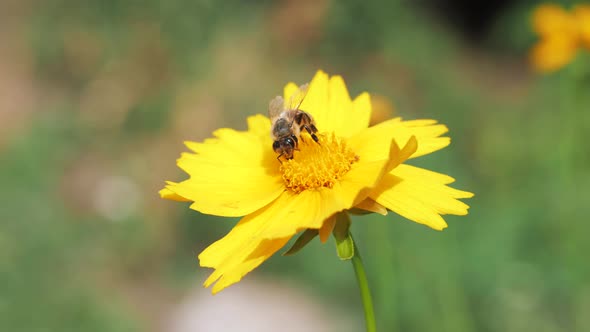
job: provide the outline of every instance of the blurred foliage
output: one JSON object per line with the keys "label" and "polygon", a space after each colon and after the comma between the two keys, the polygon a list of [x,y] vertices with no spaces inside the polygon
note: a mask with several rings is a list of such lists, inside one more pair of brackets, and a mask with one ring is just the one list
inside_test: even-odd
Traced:
{"label": "blurred foliage", "polygon": [[[228,231],[235,222],[201,215],[184,205],[161,201],[156,194],[164,181],[183,177],[173,162],[183,149],[182,140],[202,140],[218,127],[245,128],[245,116],[265,111],[268,100],[288,81],[306,82],[318,68],[344,75],[353,94],[366,90],[393,101],[395,115],[407,118],[434,118],[449,126],[453,144],[441,152],[421,158],[416,164],[456,177],[457,187],[475,192],[468,218],[447,217],[450,227],[441,234],[392,214],[385,218],[369,216],[354,218],[353,229],[368,268],[382,331],[587,331],[590,327],[590,287],[589,240],[590,155],[587,147],[590,140],[590,57],[587,53],[563,71],[547,76],[533,76],[526,67],[526,52],[534,40],[527,20],[537,1],[518,1],[498,19],[484,45],[474,50],[430,13],[406,2],[320,1],[140,1],[64,1],[24,2],[12,9],[18,19],[3,22],[18,33],[6,41],[11,51],[0,58],[0,67],[26,68],[1,77],[0,86],[30,81],[28,103],[9,105],[0,124],[0,180],[5,187],[0,193],[0,329],[10,331],[126,331],[154,329],[164,311],[141,303],[172,303],[203,280],[208,271],[199,267],[194,255]],[[293,281],[316,294],[324,304],[362,313],[351,267],[336,258],[333,245],[314,242],[295,257],[276,256],[247,278],[264,274]]]}

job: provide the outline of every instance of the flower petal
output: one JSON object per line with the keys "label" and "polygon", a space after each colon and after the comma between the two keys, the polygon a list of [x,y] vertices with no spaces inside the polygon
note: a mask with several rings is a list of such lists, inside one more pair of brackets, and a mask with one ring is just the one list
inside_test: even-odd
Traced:
{"label": "flower petal", "polygon": [[309,88],[305,97],[299,108],[312,115],[320,132],[334,132],[335,128],[331,122],[330,124],[331,112],[329,108],[329,76],[323,71],[319,70],[309,84]]}
{"label": "flower petal", "polygon": [[[372,113],[372,109],[371,98],[367,92],[364,92],[359,95],[353,100],[353,108],[348,123],[348,127],[342,135],[345,135],[345,137],[352,136],[369,127],[370,122]],[[348,132],[351,135],[347,135]]]}
{"label": "flower petal", "polygon": [[215,284],[212,289],[212,293],[215,294],[233,284],[240,281],[242,277],[260,265],[276,252],[282,248],[288,242],[290,238],[266,240],[262,241],[252,254],[244,261],[236,265],[230,270],[225,273]]}
{"label": "flower petal", "polygon": [[289,237],[304,229],[319,229],[327,218],[336,212],[346,209],[348,204],[345,196],[339,188],[323,188],[316,190],[307,190],[297,194],[290,191],[286,191],[273,203],[243,218],[244,223],[253,220],[261,224],[260,236],[267,239]]}
{"label": "flower petal", "polygon": [[[283,93],[285,103],[284,107],[291,107],[291,100],[296,97],[294,97],[299,91],[299,86],[293,82],[289,82],[284,88],[284,95]],[[298,100],[295,105],[297,105],[298,104],[300,100]]]}
{"label": "flower petal", "polygon": [[360,95],[352,101],[346,86],[342,77],[338,75],[330,77],[329,86],[329,112],[327,121],[333,124],[334,130],[340,137],[350,137],[369,127],[369,123],[371,115],[371,106],[369,94],[365,92]]}
{"label": "flower petal", "polygon": [[326,220],[322,226],[318,231],[321,243],[325,243],[327,241],[335,226],[336,222],[336,214],[334,214]]}
{"label": "flower petal", "polygon": [[[338,75],[330,77],[324,72],[320,70],[316,74],[310,83],[309,88],[299,108],[312,115],[320,132],[334,132],[342,137],[346,137],[351,136],[368,127],[371,111],[370,99],[368,93],[363,93],[352,102],[349,93],[342,77]],[[299,89],[295,83],[288,83],[284,89],[285,107],[295,107],[301,100],[304,95],[299,95]]]}
{"label": "flower petal", "polygon": [[[208,277],[204,284],[205,287],[209,287],[212,283],[216,282],[211,292],[214,294],[235,283],[239,282],[243,276],[257,267],[285,245],[289,241],[290,237],[270,240],[267,239],[256,242],[243,238],[235,240],[228,240],[223,242],[231,242],[240,241],[239,243],[244,245],[241,251],[237,251],[236,254],[228,257],[215,266],[216,270]],[[207,266],[202,262],[206,257],[208,250],[218,242],[216,242],[202,253],[199,257],[201,261],[201,266]],[[222,248],[217,248],[214,250],[222,250]]]}
{"label": "flower petal", "polygon": [[329,127],[325,125],[318,128],[327,128],[321,130],[330,130],[342,137],[346,137],[352,134],[348,132],[349,123],[355,120],[352,116],[352,102],[342,76],[335,75],[330,78],[328,86],[328,107],[326,112],[323,112],[324,117],[321,119],[323,124],[329,124]]}
{"label": "flower petal", "polygon": [[[272,141],[270,137],[270,120],[265,116],[260,114],[248,117],[248,131],[238,131],[224,127],[213,132],[214,138],[207,138],[203,143],[197,142],[185,141],[185,145],[191,150],[197,154],[198,158],[203,158],[215,162],[225,164],[245,164],[250,163],[254,165],[258,165],[271,160],[266,160],[274,154],[272,150]],[[275,171],[278,172],[278,167],[274,167]],[[276,166],[274,162],[269,164]]]}
{"label": "flower petal", "polygon": [[183,153],[177,162],[178,166],[190,175],[189,179],[179,183],[169,182],[162,194],[164,198],[181,199],[195,202],[190,207],[203,213],[224,216],[243,216],[259,209],[276,199],[284,190],[284,184],[279,172],[279,165],[271,148],[272,142],[268,134],[270,129],[269,121],[266,117],[259,115],[248,119],[250,130],[243,132],[223,128],[213,133],[217,138],[208,139],[203,143],[186,142],[187,146],[197,154]]}
{"label": "flower petal", "polygon": [[469,206],[457,199],[462,198],[470,198],[474,194],[445,186],[455,180],[449,176],[404,164],[399,166],[386,176],[369,196],[378,203],[408,219],[424,224],[434,229],[441,230],[448,226],[441,216],[446,214],[461,215],[466,215]]}
{"label": "flower petal", "polygon": [[165,188],[159,191],[159,193],[161,198],[177,201],[182,202],[189,202],[191,201],[177,194],[166,188]]}
{"label": "flower petal", "polygon": [[410,157],[410,159],[434,152],[445,147],[450,144],[450,137],[439,137],[449,130],[445,125],[437,124],[435,120],[424,120],[402,121],[401,118],[395,118],[366,129],[355,135],[348,140],[349,146],[358,154],[370,160],[379,160],[384,158],[386,153],[383,146],[389,144],[388,142],[393,138],[400,145],[406,144],[412,136],[416,137],[418,144],[417,150]]}
{"label": "flower petal", "polygon": [[381,214],[381,215],[386,216],[388,213],[386,208],[372,199],[370,198],[366,198],[366,199],[362,201],[354,207],[356,208],[365,211]]}
{"label": "flower petal", "polygon": [[[298,85],[292,82],[288,83],[284,88],[284,92],[285,108],[293,108],[299,105],[299,108],[311,114],[318,125],[318,119],[324,119],[323,112],[327,112],[328,108],[328,96],[329,76],[321,70],[318,70],[310,82],[306,93],[301,93]],[[322,120],[321,122],[326,122]]]}
{"label": "flower petal", "polygon": [[248,132],[249,132],[257,136],[261,139],[263,143],[265,142],[270,143],[269,148],[272,146],[272,141],[270,138],[270,119],[262,114],[256,114],[258,115],[249,116],[247,119],[248,128]]}

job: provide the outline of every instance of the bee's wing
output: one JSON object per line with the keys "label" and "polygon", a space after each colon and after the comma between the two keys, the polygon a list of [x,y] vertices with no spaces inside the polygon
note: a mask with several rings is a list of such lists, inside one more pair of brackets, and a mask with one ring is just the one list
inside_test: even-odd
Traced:
{"label": "bee's wing", "polygon": [[269,103],[269,118],[272,120],[279,116],[282,111],[284,110],[284,100],[282,96],[276,96],[276,97],[272,99]]}
{"label": "bee's wing", "polygon": [[305,84],[301,85],[297,91],[292,95],[289,101],[289,109],[298,109],[301,105],[307,94],[309,86],[309,82]]}

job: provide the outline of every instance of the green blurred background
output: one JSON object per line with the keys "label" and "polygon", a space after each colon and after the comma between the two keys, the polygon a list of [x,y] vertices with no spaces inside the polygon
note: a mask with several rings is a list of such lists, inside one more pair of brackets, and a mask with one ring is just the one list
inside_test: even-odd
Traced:
{"label": "green blurred background", "polygon": [[556,73],[541,75],[530,71],[526,55],[536,38],[530,30],[529,16],[538,1],[501,1],[479,10],[465,1],[378,2],[313,0],[249,1],[180,0],[176,1],[8,1],[0,4],[0,292],[0,331],[362,331],[362,310],[351,264],[338,261],[332,241],[322,246],[317,240],[294,257],[275,256],[239,283],[214,297],[199,287],[210,271],[199,267],[196,254],[226,233],[236,221],[201,215],[184,204],[161,200],[157,194],[165,180],[181,180],[185,175],[174,165],[185,140],[202,140],[218,127],[245,129],[246,116],[266,112],[267,103],[288,81],[307,82],[319,68],[345,77],[353,96],[365,90],[375,94],[374,105],[382,114],[410,119],[434,118],[449,126],[452,146],[414,163],[455,177],[458,188],[475,192],[468,217],[446,217],[450,227],[441,233],[394,215],[356,218],[352,227],[368,267],[380,331],[590,331],[590,150],[590,56],[582,53],[573,64]]}

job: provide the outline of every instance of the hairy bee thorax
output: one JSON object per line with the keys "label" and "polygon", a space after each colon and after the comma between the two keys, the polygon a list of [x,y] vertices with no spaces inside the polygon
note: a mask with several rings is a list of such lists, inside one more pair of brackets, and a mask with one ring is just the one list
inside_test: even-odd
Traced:
{"label": "hairy bee thorax", "polygon": [[272,128],[272,136],[276,138],[280,138],[293,135],[299,136],[300,131],[298,125],[293,125],[288,119],[282,118],[277,119]]}
{"label": "hairy bee thorax", "polygon": [[297,193],[310,189],[317,189],[323,187],[332,188],[351,168],[353,164],[359,160],[359,157],[347,146],[345,141],[337,137],[333,134],[321,134],[317,136],[319,140],[316,144],[309,135],[299,143],[299,151],[295,154],[294,158],[282,162],[280,168],[284,182],[287,188]]}

